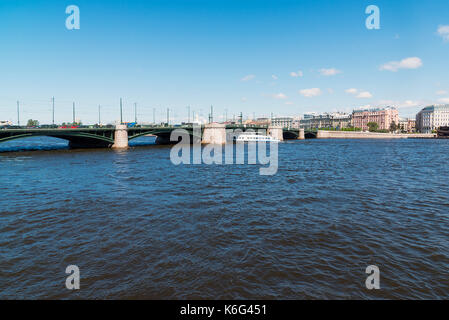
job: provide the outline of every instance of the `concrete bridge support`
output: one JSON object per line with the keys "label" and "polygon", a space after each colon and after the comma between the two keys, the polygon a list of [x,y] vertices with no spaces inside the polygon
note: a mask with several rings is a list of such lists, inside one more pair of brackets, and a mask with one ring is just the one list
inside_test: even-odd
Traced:
{"label": "concrete bridge support", "polygon": [[283,141],[283,128],[281,127],[270,126],[269,128],[268,126],[268,135],[279,140],[279,141]]}
{"label": "concrete bridge support", "polygon": [[225,144],[226,142],[226,125],[224,124],[210,123],[212,124],[206,124],[203,132],[202,139],[202,144]]}
{"label": "concrete bridge support", "polygon": [[125,125],[119,124],[121,125],[116,125],[115,129],[114,138],[114,143],[112,147],[113,148],[119,149],[123,149],[128,148],[128,137],[127,126]]}
{"label": "concrete bridge support", "polygon": [[305,130],[303,129],[299,129],[298,141],[299,140],[305,140]]}

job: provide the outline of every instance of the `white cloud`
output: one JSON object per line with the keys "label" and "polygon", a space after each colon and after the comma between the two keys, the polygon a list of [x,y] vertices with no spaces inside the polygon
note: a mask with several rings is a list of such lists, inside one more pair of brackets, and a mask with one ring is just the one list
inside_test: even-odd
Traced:
{"label": "white cloud", "polygon": [[277,80],[279,78],[277,76],[273,74],[272,77],[273,80]]}
{"label": "white cloud", "polygon": [[247,75],[240,80],[242,81],[249,81],[255,78],[255,75],[251,74],[249,75]]}
{"label": "white cloud", "polygon": [[354,95],[358,93],[358,90],[354,88],[351,88],[344,91],[349,94],[354,94]]}
{"label": "white cloud", "polygon": [[449,41],[449,25],[442,25],[441,27],[440,25],[437,31],[440,36],[446,41]]}
{"label": "white cloud", "polygon": [[324,76],[333,76],[343,72],[334,68],[330,68],[328,69],[323,68],[319,70],[319,73]]}
{"label": "white cloud", "polygon": [[286,105],[293,105],[293,102],[289,101],[285,102]]}
{"label": "white cloud", "polygon": [[437,101],[441,103],[449,104],[449,97],[447,98],[442,98]]}
{"label": "white cloud", "polygon": [[280,93],[271,95],[274,99],[279,99],[283,100],[288,98],[287,97],[286,95],[282,93]]}
{"label": "white cloud", "polygon": [[296,72],[291,72],[290,75],[292,77],[303,77],[303,72],[300,70]]}
{"label": "white cloud", "polygon": [[393,106],[397,108],[414,108],[427,105],[432,104],[431,102],[421,101],[407,100],[403,101],[385,100],[380,100],[378,104],[378,105],[387,106]]}
{"label": "white cloud", "polygon": [[435,93],[438,95],[446,95],[448,92],[445,90],[440,90]]}
{"label": "white cloud", "polygon": [[300,94],[306,97],[313,97],[318,96],[322,94],[322,92],[320,88],[312,88],[308,89],[303,89],[299,91]]}
{"label": "white cloud", "polygon": [[364,92],[361,92],[355,97],[360,98],[371,98],[373,97],[371,93],[367,91],[362,91]]}
{"label": "white cloud", "polygon": [[246,102],[247,100],[247,98],[246,97],[242,97],[241,100],[242,102]]}
{"label": "white cloud", "polygon": [[380,100],[379,103],[379,105],[386,106],[390,106],[395,104],[396,103],[392,100]]}
{"label": "white cloud", "polygon": [[400,61],[392,61],[385,64],[380,67],[380,70],[385,70],[389,71],[396,72],[400,69],[415,69],[420,68],[423,64],[421,59],[417,57],[409,57],[411,58],[406,58]]}
{"label": "white cloud", "polygon": [[365,98],[371,98],[374,96],[368,91],[359,91],[358,89],[354,88],[350,88],[345,90],[346,93],[356,96],[356,98],[364,99]]}
{"label": "white cloud", "polygon": [[419,102],[411,100],[407,100],[405,101],[403,102],[405,103],[400,104],[400,107],[415,107],[419,105]]}
{"label": "white cloud", "polygon": [[333,94],[334,92],[335,91],[331,88],[328,88],[327,90],[329,94]]}

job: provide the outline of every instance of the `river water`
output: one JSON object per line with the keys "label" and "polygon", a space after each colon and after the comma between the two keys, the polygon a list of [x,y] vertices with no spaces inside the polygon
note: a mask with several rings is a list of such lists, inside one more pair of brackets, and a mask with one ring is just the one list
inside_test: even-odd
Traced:
{"label": "river water", "polygon": [[[0,144],[0,299],[40,298],[137,299],[359,299],[449,298],[449,168],[448,164],[449,140],[323,140],[287,141],[279,145],[279,170],[275,176],[259,176],[259,165],[173,165],[170,161],[170,147],[152,145],[154,138],[140,138],[129,150],[68,150],[66,142],[49,138],[36,138]],[[65,286],[67,265],[77,265],[80,270],[80,290],[70,291]],[[366,267],[375,264],[380,270],[380,290],[369,290],[365,287]]]}

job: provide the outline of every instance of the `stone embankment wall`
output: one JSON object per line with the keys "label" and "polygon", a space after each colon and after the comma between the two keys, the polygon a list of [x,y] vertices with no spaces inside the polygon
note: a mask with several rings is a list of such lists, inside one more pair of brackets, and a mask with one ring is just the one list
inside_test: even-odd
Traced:
{"label": "stone embankment wall", "polygon": [[329,131],[319,130],[316,138],[323,139],[333,139],[331,138],[340,139],[397,139],[418,138],[432,138],[436,137],[436,134],[404,134],[386,133],[364,132],[342,131]]}

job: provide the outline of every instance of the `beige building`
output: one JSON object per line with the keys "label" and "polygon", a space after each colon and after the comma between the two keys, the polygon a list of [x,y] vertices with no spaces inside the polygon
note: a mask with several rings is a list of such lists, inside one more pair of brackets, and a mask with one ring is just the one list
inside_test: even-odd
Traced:
{"label": "beige building", "polygon": [[412,133],[412,132],[416,132],[416,120],[414,119],[408,119],[408,121],[407,132]]}
{"label": "beige building", "polygon": [[246,125],[255,126],[269,126],[271,122],[272,121],[268,118],[258,118],[255,120],[248,120],[244,121],[245,126]]}
{"label": "beige building", "polygon": [[389,107],[387,108],[366,109],[362,110],[354,110],[352,117],[353,127],[360,128],[365,131],[369,129],[367,125],[370,122],[374,122],[378,124],[378,130],[389,130],[390,126],[393,122],[399,125],[399,118],[398,111],[394,108]]}
{"label": "beige building", "polygon": [[299,129],[301,127],[301,123],[302,117],[298,116],[300,117],[294,117],[292,123],[292,128]]}
{"label": "beige building", "polygon": [[412,133],[416,131],[415,125],[416,123],[415,119],[400,119],[399,121],[399,125],[398,127],[399,131],[410,133]]}
{"label": "beige building", "polygon": [[305,129],[334,128],[339,129],[346,128],[351,126],[351,115],[349,114],[338,112],[332,113],[314,114],[308,113],[310,114],[304,114],[304,118],[300,122],[300,127]]}
{"label": "beige building", "polygon": [[291,128],[293,123],[293,118],[289,117],[277,117],[271,119],[271,125],[273,126],[277,126],[285,128]]}

